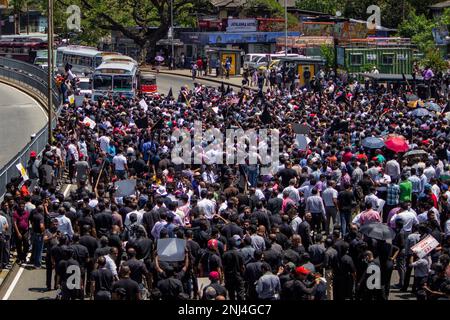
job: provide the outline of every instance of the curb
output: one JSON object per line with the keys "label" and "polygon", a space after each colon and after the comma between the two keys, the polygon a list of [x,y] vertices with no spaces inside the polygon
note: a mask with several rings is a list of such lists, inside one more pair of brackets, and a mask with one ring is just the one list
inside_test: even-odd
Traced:
{"label": "curb", "polygon": [[[203,77],[196,77],[196,79],[212,82],[219,84],[223,83],[228,85],[231,86],[239,88],[244,88],[248,90],[253,90],[254,92],[258,92],[258,89],[252,87],[239,85],[230,82]],[[159,71],[159,75],[160,74],[171,75],[181,77],[189,78],[193,78],[189,75],[164,71]],[[145,72],[150,72],[156,74],[158,74],[156,71],[150,70],[149,70]]]}

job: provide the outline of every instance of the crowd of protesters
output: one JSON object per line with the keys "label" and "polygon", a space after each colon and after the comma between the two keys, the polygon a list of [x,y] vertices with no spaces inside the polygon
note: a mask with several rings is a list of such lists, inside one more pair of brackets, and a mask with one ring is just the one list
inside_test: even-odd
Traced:
{"label": "crowd of protesters", "polygon": [[[292,86],[285,80],[258,92],[206,87],[182,88],[178,96],[155,95],[144,98],[147,108],[139,104],[142,98],[107,97],[95,102],[85,98],[81,107],[65,104],[60,113],[53,140],[39,156],[33,151],[26,169],[30,180],[9,182],[0,210],[2,266],[8,264],[11,249],[17,253],[16,262],[46,269],[46,286],[48,290],[60,289],[61,299],[103,299],[314,300],[387,300],[392,289],[411,292],[421,300],[449,299],[450,290],[450,192],[448,186],[450,175],[450,126],[445,114],[446,101],[435,91],[434,102],[443,110],[418,117],[414,116],[407,100],[412,88],[401,85],[387,86],[336,77],[321,71],[304,87]],[[194,121],[202,121],[204,130],[209,128],[276,129],[280,139],[280,164],[275,172],[262,175],[262,164],[216,164],[210,160],[221,156],[224,150],[208,149],[206,138],[193,150],[203,158],[203,164],[172,163],[171,152],[177,141],[171,135],[175,128],[193,133]],[[166,238],[186,239],[185,259],[177,262],[161,261],[156,252],[157,240]],[[423,150],[412,156],[383,147],[363,146],[364,139],[370,137],[385,139],[393,135],[402,136],[410,150]],[[411,248],[430,234],[440,244],[424,256],[419,256]],[[136,187],[131,195],[117,198],[115,181],[136,179]],[[299,147],[293,124],[310,127],[306,148]],[[67,283],[71,265],[81,269],[81,288],[74,288]],[[368,236],[363,228],[381,224],[392,232],[385,237]],[[380,270],[379,286],[370,286],[372,269]],[[90,127],[86,117],[96,122]],[[398,281],[391,286],[394,273]]]}

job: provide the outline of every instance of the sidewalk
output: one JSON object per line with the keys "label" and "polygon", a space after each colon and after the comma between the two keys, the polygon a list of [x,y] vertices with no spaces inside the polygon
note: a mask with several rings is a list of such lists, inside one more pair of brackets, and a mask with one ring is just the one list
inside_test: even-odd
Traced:
{"label": "sidewalk", "polygon": [[[242,84],[243,77],[241,75],[237,76],[230,76],[229,79],[218,77],[214,75],[209,75],[205,76],[197,76],[196,79],[214,82],[219,84],[224,83],[224,85],[228,85],[241,88]],[[162,74],[166,74],[183,77],[192,78],[192,74],[190,69],[180,69],[170,70],[166,67],[161,67],[159,73]],[[156,70],[151,67],[152,66],[146,65],[148,66],[142,66],[140,70],[148,72],[156,73]],[[244,88],[253,90],[257,91],[259,89],[255,86],[244,86]]]}

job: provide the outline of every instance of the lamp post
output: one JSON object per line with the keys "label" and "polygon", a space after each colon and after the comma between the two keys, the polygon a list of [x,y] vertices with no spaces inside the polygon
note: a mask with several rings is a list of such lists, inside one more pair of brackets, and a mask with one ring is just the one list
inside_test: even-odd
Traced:
{"label": "lamp post", "polygon": [[47,81],[48,89],[48,121],[48,143],[51,143],[52,137],[52,110],[53,106],[52,101],[52,93],[53,59],[53,4],[53,0],[48,0],[47,16],[48,24],[47,22],[48,44],[48,56],[47,60],[48,64],[48,77]]}
{"label": "lamp post", "polygon": [[171,68],[174,69],[175,62],[174,51],[174,33],[173,16],[173,1],[175,0],[171,0],[171,30],[170,34],[171,48]]}
{"label": "lamp post", "polygon": [[285,57],[287,57],[287,52],[288,36],[288,23],[287,16],[288,18],[287,11],[287,0],[285,0]]}

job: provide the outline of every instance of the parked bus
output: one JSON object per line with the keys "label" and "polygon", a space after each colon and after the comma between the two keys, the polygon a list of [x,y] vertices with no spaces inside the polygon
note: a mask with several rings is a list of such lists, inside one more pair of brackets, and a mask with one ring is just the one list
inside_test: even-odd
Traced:
{"label": "parked bus", "polygon": [[33,63],[36,56],[36,52],[39,50],[46,49],[48,43],[39,39],[27,38],[22,38],[20,39],[0,39],[0,56],[19,60],[30,63]]}
{"label": "parked bus", "polygon": [[130,62],[136,64],[136,66],[138,65],[137,61],[130,57],[119,53],[115,53],[105,52],[102,57],[102,62]]}
{"label": "parked bus", "polygon": [[141,72],[140,74],[139,81],[139,85],[140,93],[145,95],[148,94],[156,93],[157,91],[156,75],[153,74],[148,72]]}
{"label": "parked bus", "polygon": [[97,67],[93,75],[93,85],[92,98],[95,102],[101,97],[111,94],[114,96],[124,96],[128,98],[133,98],[136,94],[138,87],[138,80],[139,74],[138,67],[135,63],[129,62],[113,62],[105,61]]}
{"label": "parked bus", "polygon": [[96,48],[92,47],[73,45],[66,46],[57,48],[56,63],[59,72],[64,73],[65,69],[64,70],[65,66],[68,62],[72,67],[72,72],[78,75],[85,75],[92,74],[97,66],[99,66],[102,60],[101,51],[97,50]]}

